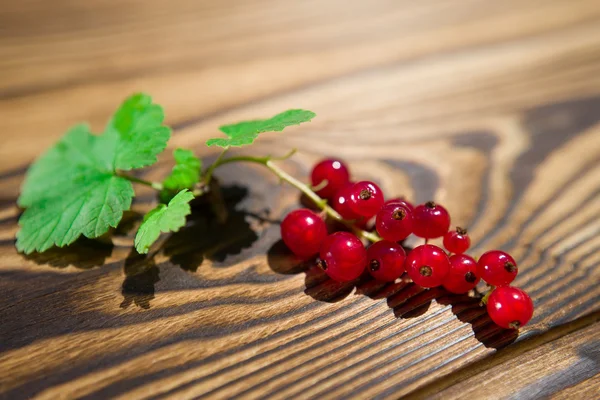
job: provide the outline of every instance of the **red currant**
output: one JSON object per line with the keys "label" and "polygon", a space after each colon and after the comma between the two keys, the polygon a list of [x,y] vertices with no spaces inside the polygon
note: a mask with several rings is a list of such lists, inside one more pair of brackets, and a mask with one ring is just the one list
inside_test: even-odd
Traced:
{"label": "red currant", "polygon": [[415,207],[413,214],[413,233],[418,236],[427,239],[435,238],[443,236],[448,230],[450,226],[450,217],[448,211],[442,206],[431,201]]}
{"label": "red currant", "polygon": [[387,205],[391,203],[399,203],[404,206],[412,212],[414,209],[414,208],[413,204],[402,197],[397,197],[399,198],[394,198],[386,201],[383,205]]}
{"label": "red currant", "polygon": [[383,194],[380,188],[375,183],[368,181],[362,181],[353,185],[350,191],[350,206],[355,213],[361,216],[369,218],[374,216],[381,208],[384,202]]}
{"label": "red currant", "polygon": [[533,314],[534,306],[530,296],[524,291],[516,287],[506,286],[495,288],[489,297],[487,304],[487,310],[489,315],[494,322],[501,327],[508,328],[517,329],[527,324],[530,320]]}
{"label": "red currant", "polygon": [[336,193],[339,190],[349,183],[350,174],[348,168],[341,160],[333,159],[325,159],[315,165],[311,173],[311,181],[313,186],[321,186],[326,179],[326,184],[316,192],[321,197],[329,199],[333,197]]}
{"label": "red currant", "polygon": [[338,281],[351,281],[359,277],[363,272],[367,263],[367,252],[361,241],[353,234],[346,232],[337,232],[326,237],[320,249],[320,258],[318,264],[327,274],[331,279]]}
{"label": "red currant", "polygon": [[440,248],[433,245],[427,244],[416,247],[408,253],[405,262],[405,268],[408,274],[415,283],[423,287],[431,288],[441,285],[443,281],[450,269],[450,262],[445,252]]}
{"label": "red currant", "polygon": [[410,210],[400,203],[388,203],[381,208],[376,217],[376,227],[377,231],[382,238],[394,242],[403,240],[411,234],[413,222],[412,217],[412,213]]}
{"label": "red currant", "polygon": [[466,293],[477,285],[480,279],[477,275],[477,263],[473,258],[465,254],[457,254],[449,257],[450,265],[450,270],[443,281],[443,286],[449,291],[457,294]]}
{"label": "red currant", "polygon": [[465,252],[470,246],[470,238],[467,233],[467,230],[459,227],[457,227],[456,230],[447,232],[444,236],[443,241],[443,245],[449,252],[457,254],[461,254]]}
{"label": "red currant", "polygon": [[331,204],[334,209],[340,214],[342,218],[348,220],[353,220],[361,217],[353,211],[350,206],[350,192],[352,188],[353,184],[349,183],[338,191],[333,198]]}
{"label": "red currant", "polygon": [[400,277],[404,271],[404,263],[406,255],[405,251],[401,246],[394,242],[386,240],[382,240],[373,244],[367,249],[368,269],[369,273],[377,280],[391,282]]}
{"label": "red currant", "polygon": [[479,259],[477,265],[478,271],[478,275],[489,284],[496,286],[504,286],[510,284],[515,278],[518,272],[518,268],[514,259],[508,254],[502,251],[496,250],[485,252]]}
{"label": "red currant", "polygon": [[327,231],[325,223],[320,217],[312,211],[307,209],[299,209],[291,212],[285,217],[281,224],[281,233],[282,239],[288,248],[296,255],[304,259],[309,258],[315,255],[319,252],[320,247],[327,235]]}

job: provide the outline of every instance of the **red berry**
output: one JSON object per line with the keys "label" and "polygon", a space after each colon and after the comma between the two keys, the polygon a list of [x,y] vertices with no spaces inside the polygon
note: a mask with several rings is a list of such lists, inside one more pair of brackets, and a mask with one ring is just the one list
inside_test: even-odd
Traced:
{"label": "red berry", "polygon": [[416,247],[408,253],[405,263],[405,268],[408,274],[415,283],[423,287],[431,288],[441,285],[443,281],[450,269],[450,262],[445,252],[437,246],[427,244]]}
{"label": "red berry", "polygon": [[473,258],[465,254],[455,254],[449,258],[450,264],[450,270],[443,281],[443,286],[449,291],[458,294],[465,293],[474,288],[479,283],[480,279],[477,275],[477,263]]}
{"label": "red berry", "polygon": [[467,233],[467,230],[459,227],[457,227],[456,230],[447,232],[444,236],[443,241],[443,245],[449,252],[457,254],[461,254],[465,252],[470,246],[470,238]]}
{"label": "red berry", "polygon": [[490,285],[499,286],[504,286],[510,284],[515,278],[518,272],[518,268],[514,259],[508,254],[502,251],[496,250],[485,252],[479,259],[477,265],[479,276]]}
{"label": "red berry", "polygon": [[387,205],[393,203],[399,203],[407,208],[412,212],[414,209],[414,208],[413,204],[402,197],[397,197],[399,198],[395,198],[385,201],[384,205]]}
{"label": "red berry", "polygon": [[404,263],[406,254],[403,248],[399,245],[391,241],[386,240],[382,240],[373,244],[367,249],[368,269],[369,273],[377,280],[391,282],[400,277],[404,271]]}
{"label": "red berry", "polygon": [[285,217],[281,224],[281,233],[282,239],[288,248],[296,255],[304,259],[312,257],[318,253],[321,245],[327,236],[327,230],[324,221],[315,213],[307,209],[299,209],[291,212]]}
{"label": "red berry", "polygon": [[375,183],[368,181],[362,181],[353,185],[350,191],[350,205],[352,209],[356,214],[369,218],[374,216],[381,208],[383,206],[384,200],[383,194],[381,190]]}
{"label": "red berry", "polygon": [[415,207],[413,214],[413,233],[417,236],[428,239],[440,237],[444,235],[448,230],[450,226],[450,217],[448,211],[442,206],[431,201]]}
{"label": "red berry", "polygon": [[383,206],[377,214],[376,221],[376,227],[377,231],[382,238],[394,242],[403,240],[411,234],[413,225],[412,214],[410,210],[400,203],[390,203]]}
{"label": "red berry", "polygon": [[516,287],[506,286],[495,288],[489,297],[487,304],[487,310],[489,315],[494,322],[501,327],[517,329],[527,324],[530,320],[533,314],[534,306],[530,296],[524,291]]}
{"label": "red berry", "polygon": [[325,159],[315,165],[311,173],[311,181],[313,186],[321,186],[323,181],[327,180],[325,186],[315,192],[320,196],[329,199],[333,197],[339,189],[343,188],[349,181],[350,176],[348,168],[341,160],[333,159]]}
{"label": "red berry", "polygon": [[353,234],[346,232],[337,232],[326,237],[320,249],[320,258],[318,264],[327,274],[331,279],[338,281],[351,281],[359,277],[363,272],[367,263],[367,252],[361,241]]}
{"label": "red berry", "polygon": [[333,198],[331,204],[334,209],[341,215],[343,219],[352,220],[360,218],[360,215],[358,215],[351,209],[350,204],[350,192],[352,188],[353,184],[350,183],[345,186],[339,190],[337,192]]}

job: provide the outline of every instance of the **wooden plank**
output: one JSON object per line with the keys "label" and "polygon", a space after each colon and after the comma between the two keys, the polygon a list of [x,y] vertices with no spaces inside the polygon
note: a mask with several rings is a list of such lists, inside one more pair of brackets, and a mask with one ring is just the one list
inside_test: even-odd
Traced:
{"label": "wooden plank", "polygon": [[[0,152],[0,172],[21,167],[54,141],[75,121],[91,121],[93,128],[100,129],[120,99],[136,90],[146,90],[166,107],[169,122],[182,129],[174,145],[190,145],[212,134],[218,123],[275,112],[292,105],[313,109],[328,118],[314,121],[311,137],[323,138],[322,132],[378,132],[380,146],[388,137],[399,138],[474,128],[482,119],[489,123],[496,115],[528,107],[597,93],[600,82],[597,72],[600,29],[597,22],[600,13],[596,0],[556,0],[544,5],[543,18],[537,1],[506,1],[496,6],[484,0],[470,0],[459,7],[450,1],[438,0],[421,4],[412,2],[376,2],[377,6],[359,2],[350,8],[345,0],[328,0],[326,7],[316,0],[284,5],[272,0],[265,0],[240,6],[240,2],[225,2],[178,0],[165,7],[164,2],[135,0],[113,3],[97,0],[78,6],[56,0],[50,8],[45,1],[16,2],[0,12],[0,24],[8,33],[0,36],[0,88],[5,132],[19,131],[19,135],[5,135]],[[336,144],[324,139],[319,151],[324,154],[336,150]],[[65,17],[77,20],[79,24],[60,24]],[[37,23],[39,15],[47,15],[48,25]],[[256,24],[253,18],[264,14],[263,23]],[[216,24],[228,27],[219,35]],[[306,130],[296,140],[307,141]],[[361,142],[356,142],[355,153],[360,151]]]}
{"label": "wooden plank", "polygon": [[[134,397],[161,394],[186,397],[205,394],[220,397],[236,395],[286,397],[300,394],[339,397],[350,394],[375,395],[392,390],[399,395],[435,379],[439,375],[430,373],[453,361],[450,371],[493,352],[493,348],[515,338],[495,330],[474,301],[437,292],[415,295],[411,285],[380,288],[366,281],[358,289],[379,299],[374,301],[365,296],[350,295],[326,281],[313,270],[290,275],[288,269],[295,271],[277,246],[277,226],[258,224],[253,237],[244,213],[237,213],[222,235],[198,244],[197,239],[209,234],[203,221],[201,230],[185,231],[169,244],[173,254],[137,277],[123,277],[123,259],[127,254],[127,247],[113,249],[110,265],[82,272],[72,267],[58,270],[26,260],[14,253],[10,239],[3,246],[2,334],[4,351],[0,363],[7,372],[1,382],[9,397],[31,395],[45,388],[42,397],[116,394]],[[598,308],[596,221],[588,219],[597,211],[597,178],[596,160],[586,161],[586,154],[594,152],[595,127],[559,139],[568,141],[551,148],[552,152],[539,157],[529,184],[518,186],[526,167],[512,177],[503,175],[517,191],[503,206],[507,218],[493,224],[498,226],[475,244],[476,251],[482,251],[482,243],[505,248],[517,255],[522,271],[516,283],[532,292],[537,311],[532,325],[521,333],[526,338]],[[250,188],[233,190],[229,195],[233,206],[247,189],[251,190],[245,209],[256,214],[269,203],[275,218],[296,203],[296,192],[276,185],[262,170],[229,168],[219,175],[226,183],[254,182]],[[230,233],[244,231],[232,251],[255,239],[250,247],[221,261],[213,254],[192,273],[178,268],[178,264],[190,270]],[[503,202],[486,199],[474,221],[492,224],[488,219],[491,205]],[[557,183],[569,180],[567,187],[539,188],[551,170]],[[430,298],[436,298],[426,312],[411,319],[403,316],[429,303]],[[463,207],[459,198],[446,202],[453,212]],[[89,264],[111,254],[101,249]],[[14,216],[3,225],[14,234]],[[514,206],[517,201],[530,207],[527,212]],[[540,113],[540,119],[549,114],[534,109],[528,118]],[[88,254],[89,243],[74,255]],[[554,165],[564,165],[562,159],[572,162],[560,171]],[[407,167],[407,174],[418,173],[419,167]],[[524,167],[534,157],[522,159]],[[52,262],[63,259],[56,253]]]}
{"label": "wooden plank", "polygon": [[[478,395],[488,398],[543,398],[562,390],[568,390],[571,397],[584,399],[597,398],[599,393],[597,384],[592,380],[597,378],[600,373],[599,357],[600,353],[600,325],[597,323],[582,330],[559,339],[554,342],[546,344],[477,375],[430,397],[438,399],[458,399],[467,396]],[[573,390],[568,388],[581,383],[580,388]]]}
{"label": "wooden plank", "polygon": [[598,392],[595,388],[597,378],[600,374],[600,365],[598,357],[600,349],[599,330],[600,312],[596,312],[590,315],[552,329],[540,335],[532,337],[489,357],[469,365],[411,393],[406,399],[432,398],[449,399],[480,395],[486,398],[545,398],[554,393],[557,397],[586,398],[596,398]]}
{"label": "wooden plank", "polygon": [[[172,146],[189,146],[209,160],[214,157],[202,144],[220,123],[270,114],[296,105],[316,110],[318,117],[312,124],[262,139],[249,153],[278,154],[297,146],[300,153],[283,167],[304,180],[311,165],[325,154],[346,158],[358,178],[375,179],[390,196],[402,194],[417,202],[435,199],[448,207],[456,224],[469,227],[475,256],[490,248],[502,248],[514,254],[522,270],[515,283],[531,293],[537,310],[504,362],[518,368],[520,357],[566,356],[564,365],[585,365],[561,343],[593,343],[595,325],[512,357],[516,348],[578,321],[589,321],[599,309],[600,153],[600,27],[597,1],[505,2],[496,6],[485,0],[351,3],[338,1],[274,2],[125,1],[117,3],[94,0],[79,4],[71,2],[13,2],[0,9],[0,113],[5,123],[0,158],[0,390],[0,398],[123,397],[360,398],[408,395],[469,368],[515,340],[515,334],[497,329],[473,299],[436,290],[422,292],[407,282],[381,286],[365,278],[356,285],[336,285],[312,266],[295,264],[280,244],[277,221],[299,204],[297,191],[281,185],[261,167],[228,165],[218,172],[232,217],[222,226],[200,205],[189,227],[167,240],[156,259],[140,261],[130,256],[132,234],[124,229],[110,241],[83,241],[71,248],[25,258],[13,249],[18,213],[14,203],[28,162],[78,120],[89,120],[99,130],[120,98],[135,90],[149,91],[164,105],[175,130]],[[557,396],[579,395],[597,382],[579,373],[576,379],[556,386]],[[560,369],[535,363],[535,380],[514,380],[517,388],[534,388]],[[150,179],[162,176],[172,167],[168,156],[142,175]],[[154,205],[154,195],[142,189],[134,208],[141,213]],[[476,372],[491,381],[498,365]]]}
{"label": "wooden plank", "polygon": [[600,392],[600,374],[598,374],[593,377],[589,379],[583,381],[564,389],[559,392],[554,394],[552,398],[556,400],[562,399],[585,398],[591,394],[594,395]]}

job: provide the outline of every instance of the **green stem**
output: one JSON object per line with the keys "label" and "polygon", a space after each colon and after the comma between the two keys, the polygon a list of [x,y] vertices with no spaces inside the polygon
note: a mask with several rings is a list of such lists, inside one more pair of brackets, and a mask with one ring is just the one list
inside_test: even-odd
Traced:
{"label": "green stem", "polygon": [[208,193],[208,189],[204,188],[206,187],[202,187],[200,188],[194,188],[192,191],[192,195],[193,193],[194,197],[200,197]]}
{"label": "green stem", "polygon": [[237,156],[224,159],[220,158],[211,166],[212,170],[221,165],[234,162],[249,162],[259,164],[264,166],[270,170],[282,180],[297,188],[316,204],[322,210],[329,216],[352,229],[355,234],[373,242],[376,242],[382,239],[377,235],[360,229],[353,225],[353,221],[344,220],[340,214],[327,204],[327,201],[319,196],[307,185],[290,175],[273,163],[271,157]]}
{"label": "green stem", "polygon": [[225,147],[221,152],[217,158],[206,170],[203,175],[205,184],[209,184],[212,178],[213,173],[215,168],[220,165],[222,164],[222,160],[225,154],[229,149],[229,147]]}
{"label": "green stem", "polygon": [[483,297],[480,302],[480,305],[483,306],[487,304],[489,297],[494,290],[495,288],[496,287],[492,285],[485,295]]}
{"label": "green stem", "polygon": [[160,192],[163,188],[163,185],[159,182],[154,182],[148,181],[132,176],[119,172],[117,175],[130,181],[136,183],[145,185],[151,187],[156,190]]}

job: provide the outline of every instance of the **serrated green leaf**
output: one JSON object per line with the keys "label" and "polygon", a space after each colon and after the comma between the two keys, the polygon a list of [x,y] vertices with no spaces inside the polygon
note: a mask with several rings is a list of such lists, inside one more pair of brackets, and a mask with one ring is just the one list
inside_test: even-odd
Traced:
{"label": "serrated green leaf", "polygon": [[77,195],[66,195],[47,199],[37,202],[25,210],[19,221],[21,228],[17,235],[16,246],[18,250],[28,254],[34,251],[42,252],[55,245],[61,247],[72,243],[83,234],[89,238],[94,238],[103,234],[111,227],[116,227],[122,217],[123,212],[129,209],[134,192],[130,182],[122,178],[90,170],[85,179],[77,189]]}
{"label": "serrated green leaf", "polygon": [[163,182],[163,188],[174,191],[179,191],[183,189],[192,189],[195,184],[199,182],[201,166],[202,166],[201,160],[195,156],[193,152],[189,150],[179,148],[174,151],[173,155],[176,163],[170,174]]}
{"label": "serrated green leaf", "polygon": [[87,125],[81,124],[71,128],[58,143],[37,159],[28,170],[18,201],[20,207],[30,207],[35,203],[47,198],[57,197],[69,192],[71,187],[83,180],[90,171],[102,171],[110,174],[110,166],[104,164],[96,158],[97,151],[102,148],[101,137],[92,135]]}
{"label": "serrated green leaf", "polygon": [[168,203],[177,193],[183,189],[193,189],[195,184],[199,182],[202,163],[200,159],[196,157],[192,151],[183,149],[176,149],[173,154],[176,164],[173,168],[170,175],[163,181],[163,189],[159,192],[159,197],[162,203]]}
{"label": "serrated green leaf", "polygon": [[170,128],[163,126],[164,114],[162,107],[153,103],[150,96],[143,94],[137,94],[128,98],[115,113],[106,127],[104,136],[113,143],[112,153],[113,157],[112,165],[113,169],[128,170],[153,165],[157,160],[156,156],[164,150],[171,134]]}
{"label": "serrated green leaf", "polygon": [[276,131],[281,131],[288,126],[297,125],[309,121],[317,115],[311,111],[299,109],[292,109],[278,114],[271,118],[262,120],[245,121],[236,124],[221,126],[219,129],[226,134],[229,138],[216,138],[210,139],[206,142],[207,146],[217,146],[225,148],[234,146],[239,147],[253,143],[260,133]]}
{"label": "serrated green leaf", "polygon": [[82,234],[90,238],[99,237],[111,227],[115,227],[121,219],[123,211],[129,209],[134,192],[131,183],[126,179],[113,175],[102,162],[95,157],[95,151],[103,148],[103,140],[102,136],[93,136],[85,125],[78,125],[71,129],[58,143],[35,162],[28,172],[19,201],[20,205],[27,208],[19,220],[21,229],[17,234],[17,249],[28,254],[34,251],[43,251],[54,245],[63,246],[72,243]]}
{"label": "serrated green leaf", "polygon": [[175,232],[185,225],[186,217],[191,211],[189,203],[194,197],[192,193],[185,189],[177,194],[167,205],[161,204],[146,214],[142,223],[136,235],[135,242],[135,246],[137,251],[142,254],[148,253],[150,246],[157,240],[161,233]]}
{"label": "serrated green leaf", "polygon": [[130,182],[117,174],[116,169],[129,169],[155,162],[156,156],[166,145],[170,132],[168,128],[162,127],[162,108],[152,104],[149,95],[135,95],[126,100],[111,120],[106,132],[99,136],[92,135],[87,125],[78,125],[70,129],[60,141],[35,161],[28,171],[18,202],[21,207],[27,208],[19,220],[20,230],[17,234],[17,249],[28,254],[34,251],[43,251],[54,245],[61,247],[73,243],[81,234],[91,239],[100,236],[119,223],[125,210],[129,209],[134,192]]}

